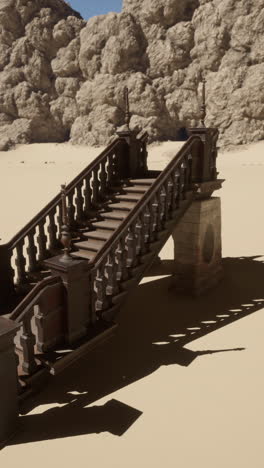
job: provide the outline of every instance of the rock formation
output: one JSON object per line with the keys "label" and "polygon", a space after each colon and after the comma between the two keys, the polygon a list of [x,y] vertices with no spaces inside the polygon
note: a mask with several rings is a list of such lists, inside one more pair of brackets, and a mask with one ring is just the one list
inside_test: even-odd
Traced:
{"label": "rock formation", "polygon": [[206,126],[217,126],[220,131],[220,146],[249,142],[264,139],[264,0],[124,0],[122,12],[98,16],[86,21],[63,0],[0,0],[0,149],[7,149],[16,143],[39,142],[59,142],[69,140],[78,144],[106,144],[123,123],[124,115],[123,90],[125,85],[129,87],[132,118],[131,128],[148,130],[151,141],[177,137],[178,130],[183,127],[199,125],[200,116],[200,86],[202,75],[206,76],[207,86],[206,106],[207,110]]}

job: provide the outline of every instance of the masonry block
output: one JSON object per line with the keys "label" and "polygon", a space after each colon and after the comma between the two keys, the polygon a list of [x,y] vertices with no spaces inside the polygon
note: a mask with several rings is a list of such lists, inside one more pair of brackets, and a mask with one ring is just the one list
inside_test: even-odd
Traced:
{"label": "masonry block", "polygon": [[195,200],[186,212],[181,220],[175,228],[172,234],[174,242],[174,257],[175,263],[171,286],[174,290],[196,296],[201,294],[214,286],[221,280],[223,275],[222,264],[221,223],[221,201],[219,197],[213,197],[206,199]]}

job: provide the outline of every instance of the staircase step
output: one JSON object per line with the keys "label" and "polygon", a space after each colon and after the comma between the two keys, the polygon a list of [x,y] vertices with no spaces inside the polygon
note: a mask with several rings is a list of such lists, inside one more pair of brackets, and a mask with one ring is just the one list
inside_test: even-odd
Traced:
{"label": "staircase step", "polygon": [[85,233],[83,235],[84,238],[89,239],[108,240],[111,236],[113,233],[112,231],[96,229],[96,230]]}
{"label": "staircase step", "polygon": [[85,250],[89,250],[94,251],[96,252],[100,250],[103,245],[104,245],[105,241],[101,240],[93,239],[88,239],[88,240],[75,243],[74,244],[75,247]]}
{"label": "staircase step", "polygon": [[97,227],[100,229],[110,230],[113,231],[119,227],[122,221],[120,220],[106,220],[104,221],[100,221],[93,223],[93,226]]}
{"label": "staircase step", "polygon": [[90,260],[91,261],[96,256],[97,252],[90,250],[80,250],[76,252],[71,252],[71,256],[75,258],[81,258],[86,260]]}
{"label": "staircase step", "polygon": [[152,178],[153,179],[130,179],[130,182],[136,185],[143,185],[150,186],[154,183],[156,179]]}
{"label": "staircase step", "polygon": [[130,201],[124,202],[120,201],[120,202],[109,204],[108,207],[115,210],[119,210],[124,211],[124,210],[129,212],[130,211],[135,207],[136,203],[137,202],[128,202]]}
{"label": "staircase step", "polygon": [[143,194],[141,193],[126,193],[128,194],[116,195],[115,198],[116,200],[121,201],[137,202],[141,199]]}
{"label": "staircase step", "polygon": [[126,218],[129,212],[128,211],[120,210],[112,210],[114,211],[103,213],[102,216],[106,219],[122,220]]}
{"label": "staircase step", "polygon": [[139,185],[135,185],[130,187],[125,187],[124,190],[125,192],[130,193],[138,193],[143,194],[147,191],[149,187],[147,186]]}

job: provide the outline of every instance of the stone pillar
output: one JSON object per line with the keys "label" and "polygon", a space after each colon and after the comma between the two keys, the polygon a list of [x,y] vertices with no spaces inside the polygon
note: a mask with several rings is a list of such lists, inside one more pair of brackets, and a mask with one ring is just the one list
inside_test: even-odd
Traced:
{"label": "stone pillar", "polygon": [[200,199],[195,200],[183,216],[181,220],[176,226],[172,234],[174,242],[174,251],[175,267],[171,285],[174,290],[196,296],[201,294],[216,285],[222,279],[221,234],[221,205],[220,198],[216,197]]}
{"label": "stone pillar", "polygon": [[14,349],[14,338],[21,325],[3,317],[0,317],[0,448],[4,445],[7,440],[15,433],[18,422],[18,391],[17,368],[17,360]]}
{"label": "stone pillar", "polygon": [[90,268],[86,260],[71,259],[73,260],[66,262],[61,261],[62,256],[60,255],[44,261],[45,265],[51,270],[51,276],[61,276],[65,289],[66,298],[65,323],[65,339],[70,345],[80,338],[86,335],[88,325],[91,323],[92,319],[90,315]]}

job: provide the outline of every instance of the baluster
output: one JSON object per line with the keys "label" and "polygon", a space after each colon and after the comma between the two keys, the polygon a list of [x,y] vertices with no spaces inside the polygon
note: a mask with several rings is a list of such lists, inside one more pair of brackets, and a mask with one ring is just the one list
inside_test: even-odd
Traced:
{"label": "baluster", "polygon": [[159,213],[160,225],[160,229],[164,229],[166,218],[166,192],[164,188],[164,186],[162,186],[162,187],[158,192],[158,199],[160,200],[159,205]]}
{"label": "baluster", "polygon": [[67,213],[69,226],[72,227],[74,224],[75,219],[74,221],[75,208],[73,202],[74,193],[74,189],[72,189],[67,195],[68,200]]}
{"label": "baluster", "polygon": [[181,197],[181,192],[180,188],[181,188],[180,176],[180,172],[178,168],[177,168],[175,172],[175,179],[174,177],[175,182],[174,184],[176,196],[176,209],[179,208]]}
{"label": "baluster", "polygon": [[145,209],[144,216],[143,214],[144,233],[145,248],[147,252],[149,249],[149,243],[150,243],[152,239],[151,220],[151,214],[148,205],[147,205]]}
{"label": "baluster", "polygon": [[45,230],[44,227],[45,223],[45,219],[42,219],[39,223],[38,225],[39,229],[39,235],[37,236],[37,240],[39,251],[39,256],[38,260],[40,261],[46,258],[47,258],[47,247],[46,249],[47,242],[47,238],[45,234]]}
{"label": "baluster", "polygon": [[23,353],[23,360],[22,367],[23,371],[28,374],[32,374],[36,370],[37,366],[34,357],[34,346],[36,343],[36,338],[32,332],[31,325],[31,320],[33,313],[34,309],[33,308],[29,311],[32,313],[26,315],[23,320],[22,327],[22,334],[20,338],[20,343],[22,347]]}
{"label": "baluster", "polygon": [[17,269],[17,284],[20,285],[26,283],[26,273],[25,269],[26,261],[23,253],[24,239],[22,239],[16,246],[17,258],[16,256],[15,262]]}
{"label": "baluster", "polygon": [[93,194],[92,202],[93,206],[97,207],[99,203],[99,186],[98,171],[98,167],[97,169],[93,170],[93,178],[92,182]]}
{"label": "baluster", "polygon": [[155,201],[155,198],[154,200],[148,204],[148,205],[150,216],[150,242],[152,242],[156,240],[157,238],[156,219],[156,210],[154,205]]}
{"label": "baluster", "polygon": [[97,275],[95,279],[96,288],[97,294],[96,306],[96,310],[104,310],[110,304],[106,295],[107,279],[105,275],[105,271],[106,259],[105,259],[98,268],[97,271]]}
{"label": "baluster", "polygon": [[104,199],[106,195],[107,189],[107,183],[106,185],[107,180],[106,163],[106,161],[104,161],[103,163],[102,161],[100,168],[101,166],[100,177],[100,193],[101,199]]}
{"label": "baluster", "polygon": [[75,199],[76,207],[76,220],[78,220],[80,222],[83,218],[83,209],[84,201],[82,193],[82,187],[83,181],[82,181],[80,182],[79,182],[76,188],[76,195]]}
{"label": "baluster", "polygon": [[114,165],[113,160],[113,156],[112,154],[108,156],[108,184],[110,187],[113,183],[114,175],[113,177],[114,171]]}
{"label": "baluster", "polygon": [[90,176],[87,176],[85,179],[85,187],[84,194],[85,208],[85,212],[88,217],[89,215],[92,210],[91,193],[90,180]]}
{"label": "baluster", "polygon": [[28,242],[29,242],[28,246],[26,250],[28,255],[29,263],[28,271],[30,272],[38,270],[37,269],[37,249],[35,245],[34,234],[35,236],[35,227],[29,232],[28,237]]}
{"label": "baluster", "polygon": [[136,259],[137,251],[136,253],[137,239],[135,229],[136,229],[135,222],[133,222],[128,228],[128,233],[126,238],[127,252],[127,267],[131,267],[136,265]]}
{"label": "baluster", "polygon": [[181,199],[184,200],[186,199],[186,193],[185,195],[186,189],[186,166],[185,161],[184,159],[180,166],[180,185]]}
{"label": "baluster", "polygon": [[161,209],[159,195],[160,190],[157,195],[157,192],[154,197],[154,200],[152,204],[152,205],[154,213],[153,234],[154,232],[155,239],[157,239],[157,234],[161,229]]}
{"label": "baluster", "polygon": [[56,210],[56,206],[49,214],[48,216],[49,218],[49,222],[47,230],[48,230],[49,236],[49,247],[48,245],[49,250],[56,249],[56,248],[58,245],[57,233],[58,229],[55,220]]}
{"label": "baluster", "polygon": [[117,280],[120,281],[125,281],[128,277],[127,262],[127,253],[126,246],[125,237],[121,237],[119,241],[118,246],[116,253],[117,261]]}
{"label": "baluster", "polygon": [[144,217],[143,212],[141,212],[137,220],[136,224],[137,244],[136,251],[137,249],[137,255],[139,254],[143,255],[146,251],[145,244],[145,239],[144,232],[145,228],[144,223]]}
{"label": "baluster", "polygon": [[108,256],[107,265],[106,263],[107,281],[107,286],[106,291],[107,289],[107,294],[112,295],[114,295],[118,293],[119,289],[117,282],[117,274],[118,268],[117,264],[115,260],[115,248],[110,251],[110,252]]}
{"label": "baluster", "polygon": [[173,184],[173,174],[171,174],[171,176],[169,178],[167,187],[168,205],[168,218],[172,218],[172,212],[174,211],[175,207],[174,193]]}

